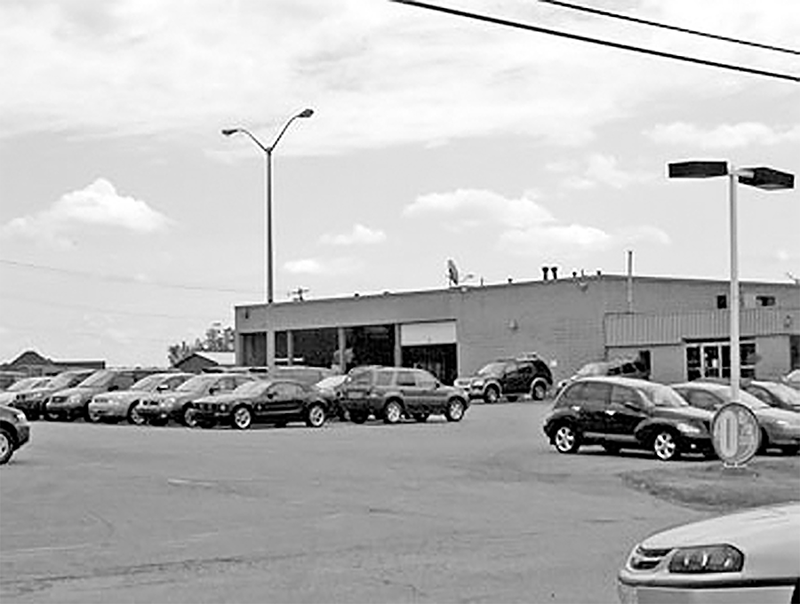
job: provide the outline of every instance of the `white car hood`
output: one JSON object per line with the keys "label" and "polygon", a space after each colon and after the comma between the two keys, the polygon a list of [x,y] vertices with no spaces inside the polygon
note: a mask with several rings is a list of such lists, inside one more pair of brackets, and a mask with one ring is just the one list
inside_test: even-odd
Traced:
{"label": "white car hood", "polygon": [[660,549],[718,544],[728,544],[737,548],[745,554],[744,575],[756,574],[760,576],[800,576],[800,502],[775,506],[757,508],[684,525],[655,534],[642,542],[644,548]]}

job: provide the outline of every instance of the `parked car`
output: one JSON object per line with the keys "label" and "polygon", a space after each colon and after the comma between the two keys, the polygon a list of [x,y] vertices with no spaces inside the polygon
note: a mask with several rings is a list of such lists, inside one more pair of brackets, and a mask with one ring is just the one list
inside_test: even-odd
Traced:
{"label": "parked car", "polygon": [[621,603],[650,602],[695,603],[774,602],[796,603],[800,600],[800,503],[793,503],[745,510],[687,524],[656,533],[634,546],[617,578],[618,597]]}
{"label": "parked car", "polygon": [[159,393],[153,393],[141,399],[137,407],[138,413],[146,422],[155,425],[166,425],[170,419],[191,427],[196,425],[195,413],[193,407],[194,401],[203,397],[218,394],[229,393],[243,384],[260,379],[255,375],[248,373],[205,373],[194,376],[182,383],[173,392]]}
{"label": "parked car", "polygon": [[356,423],[364,423],[371,415],[389,424],[395,424],[405,417],[410,417],[419,422],[425,422],[431,414],[444,414],[448,421],[456,422],[462,419],[469,405],[469,400],[466,392],[459,388],[444,385],[426,370],[400,367],[368,367],[352,374],[342,388],[341,406],[348,413],[350,420]]}
{"label": "parked car", "polygon": [[77,369],[64,371],[51,378],[46,384],[16,392],[14,399],[8,405],[22,410],[30,420],[35,420],[44,415],[44,408],[47,398],[55,392],[65,389],[74,387],[94,373],[95,369]]}
{"label": "parked car", "polygon": [[126,390],[139,380],[148,375],[162,371],[164,369],[150,368],[112,368],[98,370],[74,387],[54,392],[47,400],[45,404],[45,415],[48,419],[55,420],[63,419],[69,421],[82,417],[87,421],[94,421],[88,411],[89,403],[95,395],[100,393]]}
{"label": "parked car", "polygon": [[560,392],[566,385],[584,377],[609,376],[616,376],[647,380],[650,380],[650,371],[648,365],[639,357],[634,358],[619,358],[606,361],[591,362],[584,365],[574,374],[569,378],[559,381],[556,392]]}
{"label": "parked car", "polygon": [[529,394],[534,400],[543,400],[553,383],[552,374],[549,367],[545,361],[535,353],[512,359],[501,359],[493,361],[485,365],[472,376],[455,379],[455,386],[467,391],[470,400],[475,399],[481,399],[487,403],[496,403],[502,396],[510,401],[514,401],[521,396]]}
{"label": "parked car", "polygon": [[16,450],[20,448],[28,442],[30,438],[30,425],[25,415],[22,411],[4,405],[0,405],[0,465],[6,464],[11,458]]}
{"label": "parked car", "polygon": [[51,379],[50,377],[27,377],[19,380],[12,384],[4,391],[0,392],[0,405],[8,405],[15,400],[16,396],[18,393],[46,386]]}
{"label": "parked car", "polygon": [[342,394],[342,390],[345,383],[348,378],[348,374],[337,374],[326,377],[314,384],[314,388],[328,401],[330,409],[330,416],[335,416],[342,420],[346,419],[347,415],[340,402]]}
{"label": "parked car", "polygon": [[783,383],[779,382],[756,380],[744,382],[742,386],[744,390],[770,406],[800,413],[800,392]]}
{"label": "parked car", "polygon": [[[742,390],[740,394],[738,402],[748,407],[756,415],[761,433],[761,443],[760,448],[762,452],[772,448],[777,448],[787,454],[796,455],[800,450],[800,414],[782,409],[771,407],[754,396]],[[693,381],[671,386],[677,391],[694,407],[714,412],[724,405],[732,401],[732,391],[730,385],[705,381]]]}
{"label": "parked car", "polygon": [[715,455],[709,431],[713,413],[692,408],[676,391],[665,385],[631,378],[597,376],[578,380],[567,385],[558,395],[551,411],[544,419],[543,431],[559,453],[575,453],[583,445],[599,444],[613,454],[624,448],[649,449],[660,459],[665,461],[679,458],[683,453],[700,453],[709,457]]}
{"label": "parked car", "polygon": [[270,423],[280,427],[295,421],[304,421],[307,426],[317,428],[324,425],[331,411],[330,402],[315,388],[293,380],[279,379],[269,379],[249,382],[241,385],[231,392],[199,398],[193,402],[196,424],[205,427],[217,424],[228,424],[238,429],[243,430],[250,428],[253,423]]}
{"label": "parked car", "polygon": [[158,393],[171,392],[196,374],[181,372],[165,372],[157,373],[145,377],[133,384],[130,389],[117,392],[111,392],[95,395],[89,404],[88,412],[93,421],[103,421],[114,422],[126,419],[129,423],[139,425],[144,424],[144,419],[138,412],[137,408],[141,399],[152,393]]}

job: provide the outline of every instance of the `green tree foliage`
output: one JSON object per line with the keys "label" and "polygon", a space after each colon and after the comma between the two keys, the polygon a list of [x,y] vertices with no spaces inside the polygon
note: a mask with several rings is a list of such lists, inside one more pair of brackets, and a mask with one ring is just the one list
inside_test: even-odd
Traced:
{"label": "green tree foliage", "polygon": [[231,326],[224,327],[218,322],[214,322],[206,331],[203,339],[197,337],[193,343],[188,343],[185,341],[168,346],[168,358],[171,365],[175,365],[182,360],[194,352],[198,351],[217,352],[234,352],[234,347],[235,331]]}

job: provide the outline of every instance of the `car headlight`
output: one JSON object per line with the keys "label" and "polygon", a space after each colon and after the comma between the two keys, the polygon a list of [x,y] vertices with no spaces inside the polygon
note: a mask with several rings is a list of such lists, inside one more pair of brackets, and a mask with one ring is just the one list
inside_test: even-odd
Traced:
{"label": "car headlight", "polygon": [[73,404],[80,403],[82,399],[81,395],[76,394],[69,396],[67,403]]}
{"label": "car headlight", "polygon": [[684,422],[678,422],[677,427],[682,433],[687,434],[699,434],[703,433],[703,429],[695,424]]}
{"label": "car headlight", "polygon": [[773,420],[775,421],[771,422],[773,425],[778,427],[785,428],[789,426],[789,422],[788,422],[784,420]]}
{"label": "car headlight", "polygon": [[484,385],[485,381],[484,379],[476,379],[472,381],[471,385],[477,387],[481,387]]}
{"label": "car headlight", "polygon": [[668,568],[670,573],[707,573],[738,572],[742,570],[744,562],[744,554],[733,546],[725,544],[680,548],[675,552],[670,560]]}
{"label": "car headlight", "polygon": [[160,402],[160,406],[163,407],[172,406],[176,404],[177,400],[178,399],[174,397],[170,397],[166,399],[165,399]]}
{"label": "car headlight", "polygon": [[20,410],[13,408],[11,408],[12,412],[15,417],[17,422],[20,423],[27,423],[27,418],[25,414],[25,413]]}
{"label": "car headlight", "polygon": [[222,412],[226,412],[228,408],[229,407],[225,404],[221,404],[218,409]]}

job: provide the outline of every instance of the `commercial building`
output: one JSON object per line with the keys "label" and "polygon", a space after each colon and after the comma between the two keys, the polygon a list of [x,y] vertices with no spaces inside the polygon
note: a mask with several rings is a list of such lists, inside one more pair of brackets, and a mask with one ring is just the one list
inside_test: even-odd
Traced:
{"label": "commercial building", "polygon": [[[570,375],[585,362],[640,355],[650,364],[652,380],[672,382],[701,377],[725,377],[730,373],[728,281],[594,274],[592,275],[478,286],[460,286],[437,290],[395,293],[240,306],[235,309],[236,361],[245,365],[264,365],[267,361],[348,368],[360,364],[382,364],[426,367],[447,383],[493,359],[535,352],[551,362],[555,380]],[[794,283],[741,282],[741,342],[742,376],[779,377],[800,364],[800,286]]]}

